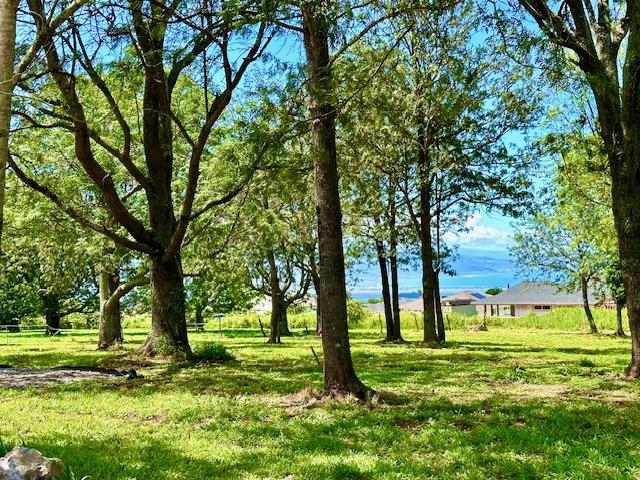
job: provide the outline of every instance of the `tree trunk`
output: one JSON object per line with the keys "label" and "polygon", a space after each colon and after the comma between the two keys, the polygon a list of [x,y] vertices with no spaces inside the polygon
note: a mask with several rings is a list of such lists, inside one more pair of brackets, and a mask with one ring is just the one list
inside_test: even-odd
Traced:
{"label": "tree trunk", "polygon": [[280,332],[280,319],[281,321],[280,309],[282,305],[280,299],[280,287],[276,262],[273,250],[269,250],[266,255],[269,266],[269,285],[271,296],[271,317],[270,324],[271,326],[270,335],[267,343],[273,344],[277,344],[281,343]]}
{"label": "tree trunk", "polygon": [[0,250],[3,227],[5,196],[5,174],[9,152],[9,133],[11,121],[11,102],[14,86],[13,78],[14,70],[16,30],[17,0],[0,0],[0,53],[0,98]]}
{"label": "tree trunk", "polygon": [[590,330],[593,335],[598,333],[597,327],[592,314],[589,303],[588,294],[588,283],[586,278],[581,277],[581,288],[583,303],[583,307],[589,324]]}
{"label": "tree trunk", "polygon": [[390,342],[394,340],[394,323],[389,284],[387,265],[387,260],[385,256],[384,247],[382,241],[376,239],[375,242],[379,266],[381,275],[382,289],[382,293],[386,326],[386,341]]}
{"label": "tree trunk", "polygon": [[[624,147],[625,161],[613,161],[612,169],[612,202],[619,247],[619,255],[624,286],[627,302],[630,335],[632,342],[631,360],[627,370],[627,375],[632,378],[640,378],[640,241],[640,191],[637,180],[640,176],[640,138],[634,142],[629,140]],[[635,136],[640,137],[640,130],[635,130]],[[635,128],[640,129],[640,124]]]}
{"label": "tree trunk", "polygon": [[311,274],[313,286],[316,293],[316,336],[322,336],[321,306],[322,304],[319,299],[320,295],[320,278],[315,265],[315,261],[312,257],[312,262]]}
{"label": "tree trunk", "polygon": [[45,333],[47,335],[55,335],[59,332],[61,324],[60,299],[58,295],[51,293],[47,293],[42,296],[43,308],[47,327]]}
{"label": "tree trunk", "polygon": [[623,328],[622,314],[623,306],[624,308],[624,303],[620,302],[616,302],[616,321],[617,325],[616,336],[623,337],[627,336],[626,335]]}
{"label": "tree trunk", "polygon": [[289,327],[288,320],[288,308],[291,304],[284,300],[284,295],[282,295],[278,298],[281,304],[280,309],[279,328],[280,336],[292,336],[292,333]]}
{"label": "tree trunk", "polygon": [[105,349],[113,346],[124,341],[121,324],[121,319],[120,302],[119,298],[115,301],[109,302],[109,300],[119,286],[119,275],[117,271],[111,272],[104,270],[100,273],[99,291],[100,299],[100,311],[99,330],[98,349]]}
{"label": "tree trunk", "polygon": [[141,354],[149,356],[173,356],[191,358],[192,354],[188,341],[185,308],[185,296],[182,269],[180,257],[175,257],[167,263],[162,262],[160,258],[152,257],[150,264],[151,311],[152,324],[150,335],[140,349]]}
{"label": "tree trunk", "polygon": [[436,314],[437,337],[439,342],[443,343],[446,341],[446,337],[444,319],[442,308],[441,299],[439,277],[439,271],[435,271],[434,274],[435,285],[434,292],[434,303]]}
{"label": "tree trunk", "polygon": [[356,376],[352,363],[348,333],[346,284],[341,222],[342,218],[339,194],[335,131],[336,110],[332,104],[333,92],[328,40],[329,34],[329,24],[323,13],[323,2],[302,2],[303,32],[308,71],[308,86],[312,141],[311,152],[314,164],[318,230],[320,289],[318,300],[321,310],[325,392],[333,394],[351,394],[363,399],[371,393]]}
{"label": "tree trunk", "polygon": [[[423,304],[423,340],[427,345],[437,341],[436,330],[436,319],[434,297],[435,299],[435,274],[433,266],[433,255],[431,229],[431,217],[429,209],[430,201],[430,189],[426,180],[422,180],[420,192],[421,203],[420,206],[420,217],[421,221],[420,230],[422,270]],[[424,165],[421,160],[421,165]]]}
{"label": "tree trunk", "polygon": [[393,340],[399,342],[403,341],[401,330],[401,323],[399,299],[398,265],[397,256],[397,251],[398,247],[396,223],[397,213],[397,208],[395,196],[395,186],[391,181],[389,192],[390,197],[389,214],[390,240],[390,256],[389,260],[391,277],[391,292],[393,320]]}

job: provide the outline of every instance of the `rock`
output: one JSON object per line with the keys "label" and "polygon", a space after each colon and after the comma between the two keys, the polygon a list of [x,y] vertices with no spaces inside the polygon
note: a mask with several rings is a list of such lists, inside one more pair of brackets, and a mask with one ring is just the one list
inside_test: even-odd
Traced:
{"label": "rock", "polygon": [[63,464],[60,459],[54,458],[48,459],[35,449],[19,446],[0,459],[0,480],[61,480],[65,478],[65,469]]}

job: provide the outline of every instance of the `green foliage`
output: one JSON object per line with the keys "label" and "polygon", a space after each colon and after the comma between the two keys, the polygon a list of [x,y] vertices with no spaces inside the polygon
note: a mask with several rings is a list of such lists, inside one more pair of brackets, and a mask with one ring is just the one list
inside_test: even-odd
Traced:
{"label": "green foliage", "polygon": [[498,287],[494,287],[487,289],[485,292],[485,294],[490,295],[496,295],[502,292],[502,288]]}
{"label": "green foliage", "polygon": [[347,316],[348,322],[350,327],[357,327],[361,325],[366,321],[369,316],[368,311],[361,302],[351,299],[347,300]]}
{"label": "green foliage", "polygon": [[209,342],[196,344],[193,350],[194,358],[195,361],[204,362],[221,362],[233,360],[234,356],[228,351],[224,344],[217,342],[211,341]]}
{"label": "green foliage", "polygon": [[6,442],[1,436],[0,438],[0,457],[1,457],[7,454],[13,448],[10,443]]}

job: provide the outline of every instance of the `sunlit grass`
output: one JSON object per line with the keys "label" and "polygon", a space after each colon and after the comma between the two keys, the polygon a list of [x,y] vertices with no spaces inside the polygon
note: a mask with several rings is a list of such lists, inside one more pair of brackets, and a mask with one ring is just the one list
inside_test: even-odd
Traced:
{"label": "sunlit grass", "polygon": [[[363,406],[354,401],[318,401],[312,393],[321,387],[322,373],[310,349],[322,356],[320,339],[299,329],[281,345],[267,345],[259,328],[218,329],[218,323],[209,323],[207,332],[189,334],[193,346],[217,342],[225,346],[236,360],[214,365],[157,365],[140,368],[145,378],[140,380],[74,384],[36,389],[1,389],[0,438],[8,446],[21,442],[64,460],[79,477],[90,474],[92,479],[413,479],[434,478],[447,479],[528,478],[616,479],[640,477],[640,434],[635,421],[640,413],[640,385],[621,377],[629,357],[630,341],[607,335],[593,336],[577,330],[489,327],[489,332],[450,331],[445,348],[427,349],[417,344],[422,332],[406,327],[404,336],[415,344],[384,345],[378,328],[352,330],[352,345],[355,368],[362,379],[382,394],[380,403]],[[96,352],[96,331],[72,331],[57,339],[24,333],[0,336],[0,363],[17,366],[108,365],[144,340],[145,329],[127,329],[125,351]]]}

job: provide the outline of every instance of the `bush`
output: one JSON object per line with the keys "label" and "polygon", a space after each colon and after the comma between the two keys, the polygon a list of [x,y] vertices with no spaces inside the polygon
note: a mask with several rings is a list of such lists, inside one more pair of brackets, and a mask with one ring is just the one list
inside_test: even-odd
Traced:
{"label": "bush", "polygon": [[366,309],[363,304],[355,300],[348,300],[347,305],[347,317],[349,325],[354,327],[362,325],[368,318],[368,313]]}
{"label": "bush", "polygon": [[74,313],[69,315],[61,320],[61,328],[86,329],[93,329],[98,328],[99,319],[99,315],[95,313],[91,314],[78,313]]}
{"label": "bush", "polygon": [[234,356],[228,351],[224,345],[216,342],[207,342],[196,345],[193,352],[196,361],[217,362],[229,361],[234,359]]}

